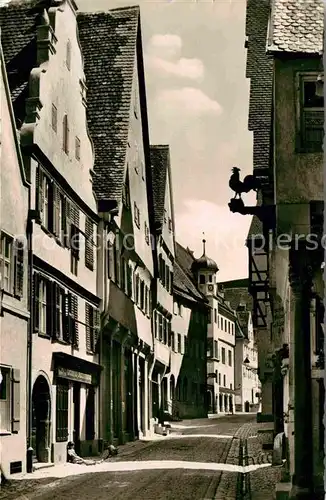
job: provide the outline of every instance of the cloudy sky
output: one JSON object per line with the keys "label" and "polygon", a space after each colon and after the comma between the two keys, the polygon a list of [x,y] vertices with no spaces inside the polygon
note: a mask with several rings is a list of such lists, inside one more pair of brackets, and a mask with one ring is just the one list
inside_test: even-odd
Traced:
{"label": "cloudy sky", "polygon": [[[176,0],[140,0],[136,2],[121,0],[76,0],[80,10],[105,10],[120,6],[140,4],[147,91],[150,138],[152,144],[170,144],[177,240],[194,251],[197,257],[202,253],[202,233],[205,232],[207,254],[215,259],[220,269],[218,276],[220,281],[248,277],[247,252],[244,245],[251,217],[231,213],[227,204],[234,193],[227,187],[232,166],[240,167],[243,176],[252,171],[252,135],[247,129],[249,83],[245,76],[245,0],[186,1]],[[255,197],[249,194],[244,196],[246,204],[255,203]]]}

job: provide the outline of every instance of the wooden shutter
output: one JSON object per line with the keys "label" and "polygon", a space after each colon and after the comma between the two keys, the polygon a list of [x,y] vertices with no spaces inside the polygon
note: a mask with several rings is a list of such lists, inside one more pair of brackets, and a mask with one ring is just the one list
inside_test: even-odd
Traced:
{"label": "wooden shutter", "polygon": [[65,294],[63,304],[63,340],[70,343],[71,341],[72,336],[71,329],[71,295],[69,292]]}
{"label": "wooden shutter", "polygon": [[12,427],[12,433],[18,433],[20,429],[20,369],[13,369],[11,373],[12,375],[12,411],[11,413],[12,417],[11,421]]}
{"label": "wooden shutter", "polygon": [[69,248],[71,247],[71,205],[70,201],[66,198],[65,197],[64,204],[63,224],[64,228],[64,242],[66,247]]}
{"label": "wooden shutter", "polygon": [[54,335],[54,319],[56,308],[52,306],[55,304],[54,289],[54,283],[48,280],[46,280],[46,333],[49,337]]}
{"label": "wooden shutter", "polygon": [[61,234],[60,219],[60,192],[58,187],[54,184],[53,185],[53,213],[54,211],[53,218],[53,231],[55,235],[56,235],[59,239]]}
{"label": "wooden shutter", "polygon": [[86,267],[93,271],[94,269],[94,244],[93,240],[94,226],[91,220],[87,217],[86,216],[85,227],[85,263]]}
{"label": "wooden shutter", "polygon": [[74,346],[74,347],[78,347],[79,343],[79,334],[78,313],[78,298],[76,295],[72,295],[71,298],[71,312],[73,328],[72,329],[73,334],[72,335],[72,342]]}
{"label": "wooden shutter", "polygon": [[172,294],[173,288],[173,271],[170,271],[170,291]]}
{"label": "wooden shutter", "polygon": [[87,303],[85,303],[85,314],[86,334],[86,351],[88,352],[92,352],[92,348],[91,329],[91,306]]}
{"label": "wooden shutter", "polygon": [[14,292],[15,296],[20,298],[23,296],[24,280],[24,242],[16,240],[15,245],[16,254],[15,257],[15,271],[14,288]]}
{"label": "wooden shutter", "polygon": [[100,331],[100,313],[98,309],[94,308],[93,309],[93,328],[94,328],[93,332],[94,342],[93,351],[96,352],[97,348],[97,342],[99,337]]}
{"label": "wooden shutter", "polygon": [[34,332],[38,332],[39,330],[39,310],[40,312],[39,305],[39,299],[40,283],[39,274],[35,272],[34,271],[33,280],[33,294],[32,292],[33,298],[33,328]]}
{"label": "wooden shutter", "polygon": [[60,311],[60,299],[61,301],[60,293],[60,289],[59,285],[55,282],[53,282],[52,285],[53,303],[53,307],[52,311],[53,317],[52,338],[56,340],[60,338],[60,322],[61,318]]}
{"label": "wooden shutter", "polygon": [[38,165],[36,169],[36,198],[35,202],[36,204],[36,208],[39,212],[39,218],[38,222],[41,222],[41,215],[43,211],[44,196],[43,185],[43,181],[44,175],[39,164]]}
{"label": "wooden shutter", "polygon": [[79,230],[80,216],[79,211],[77,207],[75,205],[71,204],[71,240],[72,240],[74,244],[73,243],[74,248],[71,249],[79,260],[79,252],[80,240],[79,242],[80,234]]}
{"label": "wooden shutter", "polygon": [[129,264],[127,267],[127,293],[129,297],[132,297],[132,268]]}

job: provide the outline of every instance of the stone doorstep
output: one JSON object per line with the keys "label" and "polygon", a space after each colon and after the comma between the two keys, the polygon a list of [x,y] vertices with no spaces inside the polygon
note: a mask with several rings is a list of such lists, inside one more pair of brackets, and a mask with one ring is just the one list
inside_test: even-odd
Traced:
{"label": "stone doorstep", "polygon": [[40,462],[37,462],[33,464],[33,470],[38,470],[51,467],[54,467],[55,464],[51,462],[44,463]]}
{"label": "stone doorstep", "polygon": [[276,484],[276,486],[275,490],[276,496],[275,495],[276,500],[289,500],[290,496],[291,489],[292,487],[292,483],[290,482],[280,482]]}

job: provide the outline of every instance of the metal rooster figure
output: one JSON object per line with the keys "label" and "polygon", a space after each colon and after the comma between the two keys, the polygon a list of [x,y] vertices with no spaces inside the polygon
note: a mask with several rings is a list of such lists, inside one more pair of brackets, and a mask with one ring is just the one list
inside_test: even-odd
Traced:
{"label": "metal rooster figure", "polygon": [[235,193],[234,199],[238,196],[241,200],[241,194],[250,192],[252,190],[257,191],[260,187],[260,181],[253,175],[247,175],[241,182],[240,177],[240,173],[239,175],[240,169],[237,167],[232,167],[232,174],[229,181],[229,186]]}

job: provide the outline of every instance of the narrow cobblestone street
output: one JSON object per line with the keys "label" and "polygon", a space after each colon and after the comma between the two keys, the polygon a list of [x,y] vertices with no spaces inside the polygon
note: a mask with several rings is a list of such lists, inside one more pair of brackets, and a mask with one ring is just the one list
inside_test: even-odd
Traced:
{"label": "narrow cobblestone street", "polygon": [[[172,433],[169,437],[147,442],[139,441],[120,447],[118,456],[111,459],[104,465],[114,470],[98,470],[103,464],[90,467],[83,473],[78,465],[72,466],[74,470],[69,469],[69,476],[60,478],[55,472],[55,467],[44,472],[44,479],[15,481],[9,488],[2,488],[0,499],[16,500],[31,499],[48,500],[77,498],[81,500],[92,498],[101,499],[108,498],[129,500],[133,499],[174,500],[178,499],[189,500],[272,500],[276,481],[280,479],[280,469],[267,466],[249,474],[250,490],[245,495],[239,491],[239,477],[243,476],[236,468],[239,464],[239,442],[247,442],[252,464],[262,451],[256,434],[260,424],[256,424],[253,416],[245,415],[235,415],[213,419],[189,420],[172,425]],[[217,464],[227,464],[228,470],[218,470],[224,467]],[[115,470],[121,465],[121,470]]]}

